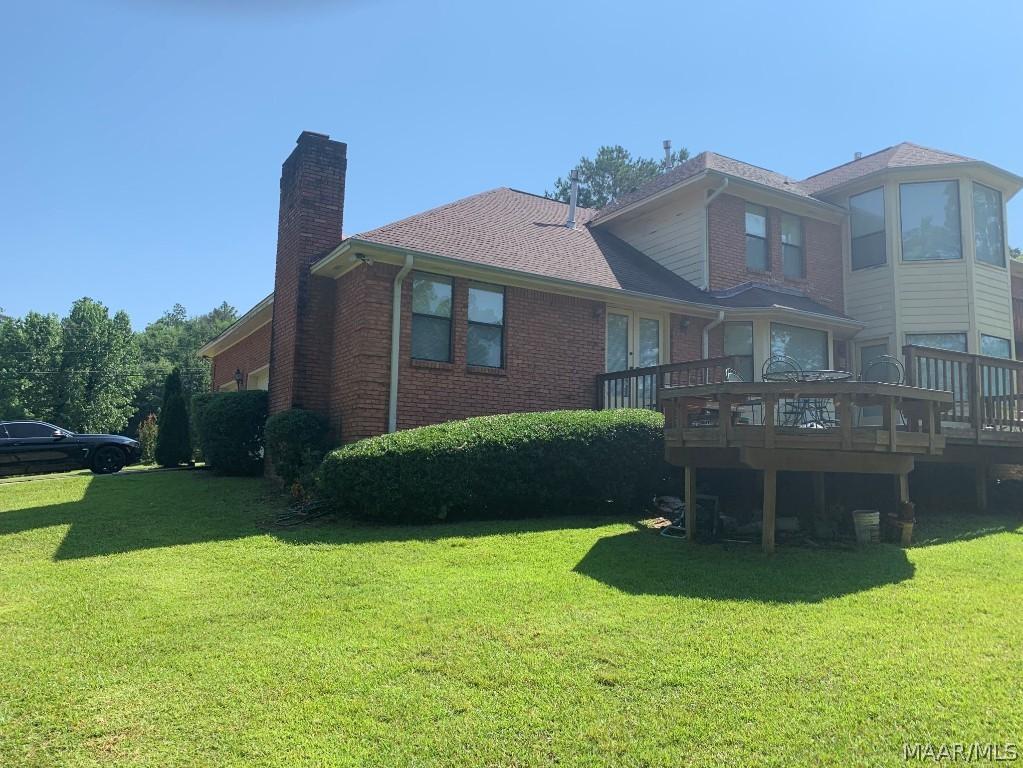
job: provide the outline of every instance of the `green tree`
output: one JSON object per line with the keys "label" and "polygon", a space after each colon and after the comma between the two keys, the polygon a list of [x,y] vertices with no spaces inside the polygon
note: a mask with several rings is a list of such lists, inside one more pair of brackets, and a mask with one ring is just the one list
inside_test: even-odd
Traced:
{"label": "green tree", "polygon": [[1023,249],[1017,248],[1010,248],[1010,254],[1011,258],[1018,260],[1023,260]]}
{"label": "green tree", "polygon": [[[635,157],[620,145],[609,146],[605,145],[599,148],[594,158],[582,157],[577,167],[579,175],[578,204],[583,207],[600,208],[607,205],[671,168],[687,160],[689,156],[686,147],[671,153],[670,162],[637,156]],[[559,177],[554,183],[554,191],[545,193],[546,197],[568,202],[570,198],[571,184],[569,179]]]}
{"label": "green tree", "polygon": [[198,356],[197,351],[204,344],[217,336],[237,319],[237,311],[226,302],[205,314],[189,317],[185,308],[178,304],[138,334],[141,362],[140,385],[135,397],[135,413],[128,424],[130,431],[150,414],[158,412],[163,405],[162,392],[165,378],[176,366],[181,374],[183,396],[187,404],[191,396],[209,390],[211,385],[211,371],[209,362]]}
{"label": "green tree", "polygon": [[165,467],[174,467],[190,460],[192,455],[190,425],[182,387],[182,378],[179,369],[175,368],[166,378],[162,399],[164,403],[159,415],[155,454],[157,463]]}
{"label": "green tree", "polygon": [[54,421],[72,430],[92,432],[116,432],[124,429],[133,411],[134,396],[138,386],[139,359],[137,343],[126,312],[120,311],[111,316],[103,304],[86,297],[75,302],[68,316],[61,321],[61,361],[55,385]]}
{"label": "green tree", "polygon": [[23,318],[0,317],[0,418],[21,418],[53,420],[56,388],[62,356],[62,334],[60,322],[56,315],[30,312]]}

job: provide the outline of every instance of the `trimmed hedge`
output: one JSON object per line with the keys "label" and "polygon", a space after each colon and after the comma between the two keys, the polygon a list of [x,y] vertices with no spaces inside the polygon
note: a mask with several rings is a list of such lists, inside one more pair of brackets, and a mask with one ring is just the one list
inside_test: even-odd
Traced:
{"label": "trimmed hedge", "polygon": [[200,444],[205,461],[218,473],[228,475],[258,475],[262,473],[264,449],[264,427],[267,416],[267,392],[260,390],[244,390],[246,391],[220,393],[213,395],[201,410],[199,421]]}
{"label": "trimmed hedge", "polygon": [[267,453],[277,475],[289,486],[301,479],[303,485],[321,461],[327,447],[328,424],[320,414],[302,409],[293,408],[273,415],[266,421],[265,438]]}
{"label": "trimmed hedge", "polygon": [[512,414],[476,418],[420,428],[367,439],[327,454],[319,473],[320,490],[336,510],[360,519],[393,523],[418,523],[446,520],[514,518],[636,510],[648,503],[654,494],[663,466],[663,416],[652,411],[623,409],[606,411],[569,411]]}

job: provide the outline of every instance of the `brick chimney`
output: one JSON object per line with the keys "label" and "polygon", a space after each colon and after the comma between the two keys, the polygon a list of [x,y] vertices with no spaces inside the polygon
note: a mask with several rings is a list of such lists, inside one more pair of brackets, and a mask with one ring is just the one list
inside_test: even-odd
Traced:
{"label": "brick chimney", "polygon": [[297,138],[297,145],[282,167],[270,363],[270,414],[294,407],[302,407],[326,414],[328,409],[331,335],[334,298],[334,280],[311,276],[309,268],[341,242],[346,166],[346,144],[330,140],[328,135],[305,131]]}

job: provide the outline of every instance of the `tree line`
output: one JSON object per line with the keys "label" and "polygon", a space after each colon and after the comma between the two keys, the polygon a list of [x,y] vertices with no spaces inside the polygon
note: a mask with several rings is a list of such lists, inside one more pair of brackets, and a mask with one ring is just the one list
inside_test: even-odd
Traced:
{"label": "tree line", "polygon": [[226,302],[204,314],[189,316],[185,308],[179,304],[139,332],[133,331],[128,315],[123,311],[111,312],[104,304],[85,296],[74,303],[66,316],[29,312],[23,317],[6,316],[0,310],[0,420],[39,419],[74,431],[135,434],[141,422],[161,409],[165,380],[174,368],[180,370],[182,394],[186,396],[209,390],[211,381],[210,363],[197,355],[198,349],[237,320],[237,311]]}

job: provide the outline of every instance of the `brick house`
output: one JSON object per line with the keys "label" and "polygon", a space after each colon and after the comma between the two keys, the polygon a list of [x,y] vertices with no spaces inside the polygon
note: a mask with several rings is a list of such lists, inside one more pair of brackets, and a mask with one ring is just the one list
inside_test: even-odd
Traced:
{"label": "brick house", "polygon": [[1023,186],[1023,179],[984,162],[903,143],[800,181],[710,152],[701,153],[602,210],[585,209],[504,187],[484,192],[361,234],[342,237],[347,147],[323,134],[304,132],[283,166],[274,292],[200,352],[212,361],[214,389],[269,388],[271,413],[295,406],[321,411],[342,441],[478,414],[600,406],[595,377],[605,372],[728,354],[739,357],[742,376],[756,380],[770,355],[787,354],[805,367],[859,369],[870,360],[910,342],[1011,358],[1020,323],[1013,323],[1014,295],[1023,301],[1023,273],[1011,280],[1003,205]]}

